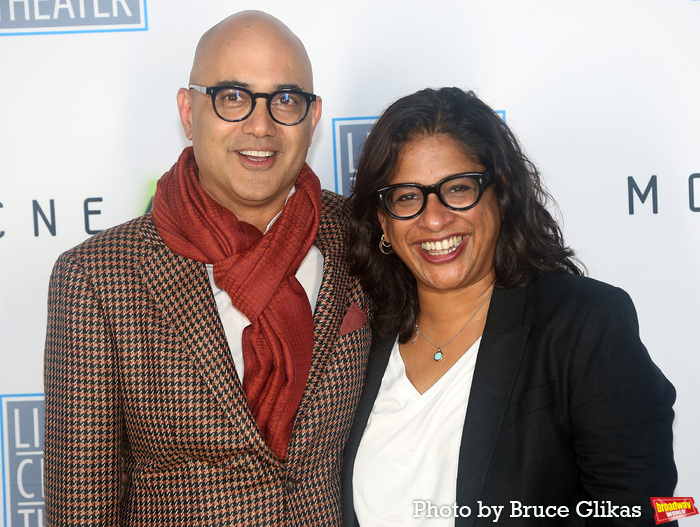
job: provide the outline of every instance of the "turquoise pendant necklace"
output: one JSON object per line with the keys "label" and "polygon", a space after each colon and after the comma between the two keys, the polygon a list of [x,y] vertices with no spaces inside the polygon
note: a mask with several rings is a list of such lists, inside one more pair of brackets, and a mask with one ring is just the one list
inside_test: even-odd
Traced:
{"label": "turquoise pendant necklace", "polygon": [[440,361],[444,358],[443,349],[448,345],[463,331],[489,299],[493,293],[493,289],[483,302],[479,306],[473,314],[454,336],[447,341],[448,342],[441,346],[436,345],[427,335],[420,330],[417,321],[414,323],[415,335],[412,341],[412,345],[415,345],[419,335],[421,335],[432,345],[437,349],[433,357],[436,362]]}

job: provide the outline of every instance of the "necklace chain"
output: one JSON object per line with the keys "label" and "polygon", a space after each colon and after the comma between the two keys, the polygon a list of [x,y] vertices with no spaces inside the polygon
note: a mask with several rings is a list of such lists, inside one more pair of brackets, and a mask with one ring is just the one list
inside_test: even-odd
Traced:
{"label": "necklace chain", "polygon": [[435,361],[441,361],[443,358],[443,354],[442,350],[454,340],[467,326],[473,319],[493,294],[493,289],[467,321],[444,345],[440,346],[436,344],[423,332],[419,328],[417,320],[414,325],[415,335],[412,341],[412,345],[415,345],[419,335],[422,335],[430,344],[434,346],[437,350],[433,357]]}

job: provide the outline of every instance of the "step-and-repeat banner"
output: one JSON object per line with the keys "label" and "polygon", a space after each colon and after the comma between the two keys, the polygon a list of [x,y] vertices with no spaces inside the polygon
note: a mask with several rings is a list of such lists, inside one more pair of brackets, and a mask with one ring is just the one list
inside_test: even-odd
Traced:
{"label": "step-and-repeat banner", "polygon": [[[315,68],[315,91],[323,97],[323,118],[317,130],[309,160],[325,187],[348,194],[362,142],[377,115],[394,99],[425,87],[456,86],[474,90],[503,116],[522,141],[558,202],[565,237],[587,266],[590,275],[628,290],[638,309],[642,336],[653,358],[677,388],[675,447],[679,475],[678,496],[700,495],[700,462],[698,408],[700,389],[700,0],[595,0],[572,2],[557,0],[407,0],[332,2],[325,0],[187,1],[179,0],[0,0],[0,391],[3,519],[5,526],[43,526],[42,462],[43,440],[43,355],[48,277],[57,255],[95,233],[141,214],[148,208],[156,180],[172,165],[187,142],[181,129],[175,102],[176,89],[186,84],[196,43],[205,30],[235,10],[264,9],[284,21],[304,41]],[[683,526],[700,525],[696,517],[683,520]]]}

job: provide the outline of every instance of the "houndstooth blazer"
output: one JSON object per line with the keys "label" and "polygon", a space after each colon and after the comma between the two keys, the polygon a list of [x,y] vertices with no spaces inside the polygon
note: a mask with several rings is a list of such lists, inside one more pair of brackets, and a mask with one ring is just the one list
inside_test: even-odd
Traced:
{"label": "houndstooth blazer", "polygon": [[[286,461],[280,462],[265,443],[258,430],[237,375],[217,311],[204,264],[176,255],[163,244],[149,214],[99,234],[59,257],[51,277],[45,357],[45,506],[49,527],[73,525],[128,526],[340,526],[340,474],[343,449],[359,399],[371,337],[366,315],[367,303],[355,278],[349,277],[344,256],[344,199],[324,190],[321,225],[315,244],[324,256],[323,278],[314,316],[315,343],[310,374],[294,424]],[[120,469],[128,474],[126,485],[120,485]]]}

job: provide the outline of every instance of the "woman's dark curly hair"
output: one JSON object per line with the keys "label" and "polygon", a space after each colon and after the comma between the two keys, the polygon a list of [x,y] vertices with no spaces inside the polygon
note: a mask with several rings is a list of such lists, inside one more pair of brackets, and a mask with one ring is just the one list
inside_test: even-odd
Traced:
{"label": "woman's dark curly hair", "polygon": [[537,169],[524,153],[515,136],[501,118],[472,92],[465,92],[457,88],[423,89],[397,100],[386,110],[373,127],[366,141],[357,167],[356,180],[350,200],[350,230],[349,253],[352,274],[358,275],[372,302],[374,315],[373,324],[377,331],[398,332],[402,343],[411,335],[418,312],[417,282],[409,270],[395,254],[387,255],[379,253],[379,243],[382,230],[377,217],[377,190],[391,184],[399,155],[404,145],[422,136],[445,135],[457,141],[469,156],[494,174],[494,187],[503,218],[494,258],[497,287],[515,287],[525,285],[542,272],[584,274],[572,250],[565,246],[560,228],[546,207],[554,201],[542,184]]}

